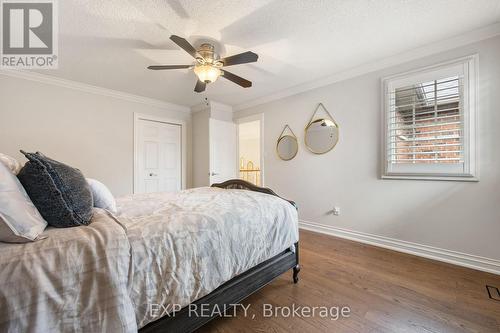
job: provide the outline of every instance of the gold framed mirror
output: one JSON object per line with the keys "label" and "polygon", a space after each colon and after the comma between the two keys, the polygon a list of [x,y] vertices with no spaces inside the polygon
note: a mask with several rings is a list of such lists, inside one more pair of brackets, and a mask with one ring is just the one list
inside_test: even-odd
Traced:
{"label": "gold framed mirror", "polygon": [[[281,160],[288,161],[292,159],[297,155],[298,151],[298,142],[297,138],[289,126],[285,124],[285,126],[279,137],[277,141],[276,148],[276,152],[278,156]],[[284,135],[284,132],[288,129],[292,135],[288,134]]]}
{"label": "gold framed mirror", "polygon": [[[331,115],[321,102],[315,110],[308,124],[305,129],[305,138],[304,138],[306,147],[314,154],[324,154],[332,150],[338,142],[339,138],[339,127]],[[323,109],[330,119],[326,118],[314,118],[320,106]]]}

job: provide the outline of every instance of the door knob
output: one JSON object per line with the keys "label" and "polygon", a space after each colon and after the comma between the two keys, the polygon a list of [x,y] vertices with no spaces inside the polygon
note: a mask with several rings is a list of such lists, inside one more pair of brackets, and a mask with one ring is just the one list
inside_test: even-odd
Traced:
{"label": "door knob", "polygon": [[155,177],[158,175],[154,173],[150,173],[149,176],[151,177]]}
{"label": "door knob", "polygon": [[214,176],[219,175],[219,173],[211,172],[211,174],[209,175]]}

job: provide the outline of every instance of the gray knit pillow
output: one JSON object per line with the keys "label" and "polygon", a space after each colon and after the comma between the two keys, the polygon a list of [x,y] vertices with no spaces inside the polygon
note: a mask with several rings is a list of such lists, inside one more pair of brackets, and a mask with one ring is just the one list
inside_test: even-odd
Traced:
{"label": "gray knit pillow", "polygon": [[49,225],[56,227],[68,227],[84,225],[88,225],[91,221],[93,210],[92,192],[86,180],[81,171],[47,157],[40,153],[28,153],[21,151],[29,161],[25,165],[18,174],[18,177],[32,201],[40,213]]}

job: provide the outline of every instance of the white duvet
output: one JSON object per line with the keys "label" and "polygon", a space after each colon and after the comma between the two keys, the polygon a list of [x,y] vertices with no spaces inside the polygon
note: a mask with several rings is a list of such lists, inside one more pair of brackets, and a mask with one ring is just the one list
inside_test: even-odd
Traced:
{"label": "white duvet", "polygon": [[65,332],[69,331],[82,332],[132,332],[161,316],[163,311],[153,311],[155,305],[170,306],[184,306],[204,296],[235,276],[283,251],[298,241],[297,213],[294,207],[280,198],[257,192],[211,188],[198,188],[174,194],[159,193],[129,196],[117,200],[118,212],[115,219],[104,210],[96,210],[91,226],[65,229],[49,229],[43,234],[48,236],[47,240],[26,244],[12,244],[0,243],[0,332]]}
{"label": "white duvet", "polygon": [[48,238],[32,243],[16,244],[0,243],[0,332],[133,332],[137,330],[133,307],[130,301],[127,288],[130,260],[130,244],[122,227],[105,211],[96,208],[91,226],[59,229],[47,228],[42,234]]}

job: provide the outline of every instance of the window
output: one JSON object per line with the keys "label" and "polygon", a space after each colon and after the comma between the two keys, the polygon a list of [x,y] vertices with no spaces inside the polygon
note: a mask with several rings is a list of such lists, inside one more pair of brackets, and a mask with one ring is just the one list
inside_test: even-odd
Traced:
{"label": "window", "polygon": [[476,180],[475,117],[475,75],[477,56],[472,56],[440,65],[383,79],[385,132],[384,149],[384,169],[383,178],[402,178],[452,180]]}

